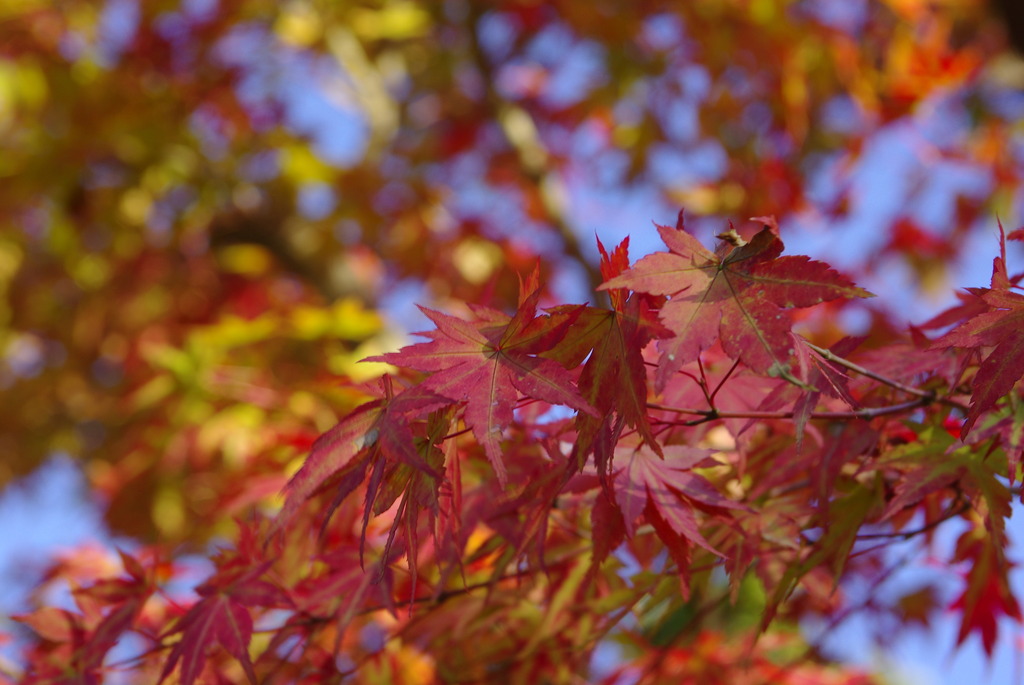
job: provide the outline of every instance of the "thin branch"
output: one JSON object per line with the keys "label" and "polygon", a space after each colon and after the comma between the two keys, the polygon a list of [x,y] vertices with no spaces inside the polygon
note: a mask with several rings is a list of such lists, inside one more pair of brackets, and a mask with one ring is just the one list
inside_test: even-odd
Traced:
{"label": "thin branch", "polygon": [[[794,417],[795,411],[724,411],[713,409],[677,408],[654,403],[648,403],[646,408],[679,414],[700,416],[699,419],[683,422],[682,425],[692,426],[720,419],[785,419]],[[809,418],[842,420],[857,419],[869,420],[877,417],[902,413],[926,406],[935,402],[935,397],[919,397],[918,399],[896,404],[879,407],[869,407],[844,411],[818,411],[810,413]]]}
{"label": "thin branch", "polygon": [[947,397],[938,396],[932,391],[928,391],[912,386],[903,383],[875,372],[837,355],[829,350],[804,341],[806,345],[816,352],[824,359],[838,364],[850,370],[877,381],[883,384],[906,393],[920,397],[922,400],[927,399],[929,403],[936,402],[959,409],[967,413],[970,408],[960,402]]}
{"label": "thin branch", "polygon": [[105,670],[116,670],[128,667],[133,667],[157,653],[165,650],[171,647],[171,644],[166,644],[161,641],[154,645],[150,648],[138,654],[120,660],[107,663],[103,666]]}
{"label": "thin branch", "polygon": [[950,520],[968,511],[971,507],[970,501],[963,501],[959,507],[952,507],[937,519],[926,524],[918,528],[907,531],[857,535],[855,540],[884,539],[897,539],[908,540],[916,536],[929,531]]}
{"label": "thin branch", "polygon": [[469,427],[447,434],[440,439],[444,441],[467,433],[473,430]]}

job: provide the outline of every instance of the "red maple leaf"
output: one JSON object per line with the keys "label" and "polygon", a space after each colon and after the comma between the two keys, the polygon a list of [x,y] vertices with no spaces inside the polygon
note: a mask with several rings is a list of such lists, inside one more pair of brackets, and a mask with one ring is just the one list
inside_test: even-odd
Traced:
{"label": "red maple leaf", "polygon": [[1019,625],[1024,619],[1018,603],[1012,592],[1007,579],[1007,572],[1012,565],[1004,560],[1000,564],[1001,552],[990,544],[977,543],[970,546],[968,559],[972,562],[971,569],[965,576],[967,584],[962,594],[950,605],[950,609],[962,611],[961,624],[956,644],[962,644],[970,633],[979,631],[986,654],[991,655],[998,636],[998,624],[1000,617],[1005,616],[1015,619]]}
{"label": "red maple leaf", "polygon": [[947,347],[952,346],[977,348],[988,347],[993,348],[983,360],[974,379],[971,405],[961,435],[966,436],[982,413],[993,407],[997,401],[1008,394],[1016,383],[1024,374],[1024,311],[1024,296],[1005,290],[988,290],[978,293],[983,301],[990,307],[989,311],[969,319],[936,342],[937,346]]}
{"label": "red maple leaf", "polygon": [[254,684],[258,681],[248,652],[253,630],[253,622],[248,606],[286,606],[290,604],[283,592],[274,585],[260,579],[272,562],[263,562],[250,566],[242,558],[231,561],[213,577],[195,589],[201,598],[175,625],[168,635],[181,632],[183,637],[174,645],[162,672],[159,683],[166,679],[180,661],[181,665],[179,678],[182,685],[190,685],[200,677],[206,662],[208,649],[216,643],[239,661],[249,681]]}
{"label": "red maple leaf", "polygon": [[102,579],[89,586],[73,591],[75,602],[82,611],[82,615],[51,607],[44,607],[26,615],[11,617],[29,626],[41,637],[55,643],[67,643],[74,650],[61,661],[64,668],[72,668],[81,677],[72,682],[99,682],[99,672],[107,655],[125,632],[131,629],[155,587],[152,577],[146,572],[138,560],[119,550],[126,571],[130,577]]}
{"label": "red maple leaf", "polygon": [[198,602],[182,619],[175,629],[185,633],[171,652],[161,676],[161,682],[172,672],[179,660],[181,661],[180,682],[184,685],[191,685],[201,674],[207,658],[206,649],[214,643],[218,643],[241,663],[249,681],[253,683],[258,682],[248,653],[253,627],[252,619],[246,607],[224,595],[215,595]]}
{"label": "red maple leaf", "polygon": [[[792,407],[797,449],[801,447],[806,426],[822,395],[841,400],[850,408],[855,409],[860,406],[849,390],[849,378],[844,368],[815,352],[801,336],[791,333],[798,364],[798,376],[803,384],[799,386],[789,383],[777,385],[771,395],[765,398],[761,408],[766,410],[788,405]],[[857,347],[863,340],[847,337],[840,341],[827,352],[839,357],[845,357]]]}
{"label": "red maple leaf", "polygon": [[725,498],[703,477],[693,472],[692,468],[712,466],[718,463],[710,457],[710,450],[675,445],[663,446],[664,460],[646,444],[638,448],[628,447],[616,448],[614,462],[616,469],[614,480],[615,499],[622,514],[628,536],[634,534],[637,519],[644,513],[649,519],[652,512],[676,534],[720,556],[722,555],[708,543],[700,532],[693,509],[695,505],[717,509],[742,509],[742,505]]}
{"label": "red maple leaf", "polygon": [[[645,442],[657,451],[661,449],[652,433],[647,413],[647,374],[642,353],[650,339],[669,334],[658,321],[657,312],[649,295],[631,294],[623,288],[609,291],[612,310],[588,307],[580,313],[565,344],[559,347],[565,354],[557,360],[570,367],[577,366],[585,359],[578,383],[579,390],[584,399],[598,410],[600,419],[581,412],[576,419],[577,436],[574,448],[578,462],[582,462],[593,448],[598,434],[604,430],[608,436],[601,441],[608,443],[617,442],[611,432],[621,429],[623,423],[636,429]],[[610,280],[628,269],[628,237],[609,254],[599,240],[598,247],[601,254],[601,271],[604,278]],[[598,458],[598,469],[603,475],[607,468],[607,459]],[[614,415],[622,420],[612,426]]]}
{"label": "red maple leaf", "polygon": [[652,254],[641,259],[632,269],[601,285],[602,289],[624,288],[669,297],[661,312],[662,321],[675,335],[660,342],[663,354],[658,373],[658,387],[663,389],[669,376],[719,339],[723,349],[730,357],[741,360],[755,371],[787,375],[793,347],[789,334],[792,322],[787,309],[805,307],[840,298],[872,296],[827,265],[804,256],[780,256],[784,244],[767,225],[748,243],[733,247],[725,241],[713,254],[682,229],[682,221],[676,230],[658,225],[658,230],[669,251]]}
{"label": "red maple leaf", "polygon": [[325,516],[324,526],[341,502],[364,481],[369,467],[373,467],[365,499],[363,538],[360,547],[361,555],[365,537],[365,530],[381,485],[384,470],[387,465],[404,464],[432,478],[435,485],[444,474],[427,462],[419,449],[427,446],[418,442],[412,428],[414,418],[450,403],[445,399],[418,387],[394,395],[390,377],[382,380],[383,398],[361,405],[346,416],[334,427],[318,438],[302,467],[285,487],[286,501],[275,522],[275,531],[290,520],[304,501],[329,488],[334,488],[334,498]]}
{"label": "red maple leaf", "polygon": [[482,445],[502,486],[507,478],[500,443],[502,432],[512,421],[514,408],[520,394],[549,403],[565,405],[596,416],[596,410],[580,395],[568,371],[555,362],[538,355],[554,348],[565,336],[571,325],[582,311],[582,307],[553,315],[535,316],[540,289],[533,289],[522,301],[514,317],[483,307],[475,307],[476,321],[467,321],[425,308],[420,308],[437,326],[437,330],[418,334],[433,340],[404,347],[399,352],[373,357],[367,361],[380,361],[432,374],[419,386],[426,390],[465,404],[464,419]]}
{"label": "red maple leaf", "polygon": [[1024,296],[1012,291],[1018,276],[1011,280],[1006,269],[1005,239],[1000,223],[1000,256],[994,259],[991,287],[967,289],[988,309],[980,314],[970,310],[971,317],[933,343],[935,347],[993,348],[981,363],[972,385],[973,390],[970,409],[961,431],[961,437],[966,437],[982,413],[992,408],[998,400],[1007,395],[1024,374],[1024,308]]}

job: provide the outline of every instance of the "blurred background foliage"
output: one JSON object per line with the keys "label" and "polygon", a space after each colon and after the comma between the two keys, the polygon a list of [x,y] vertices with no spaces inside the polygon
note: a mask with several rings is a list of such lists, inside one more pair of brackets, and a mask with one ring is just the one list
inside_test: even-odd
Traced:
{"label": "blurred background foliage", "polygon": [[[1008,224],[1019,217],[1023,62],[1008,50],[1006,18],[983,0],[888,0],[470,1],[188,0],[7,0],[0,13],[0,486],[60,452],[80,460],[91,485],[104,497],[111,529],[143,539],[201,544],[251,507],[275,496],[315,436],[363,397],[337,378],[369,379],[381,368],[355,362],[398,343],[393,323],[413,300],[457,311],[465,301],[512,307],[520,274],[539,260],[551,301],[595,299],[594,232],[643,233],[684,205],[699,230],[719,230],[725,219],[771,214],[826,235],[872,202],[857,181],[872,142],[895,130],[919,162],[899,188],[906,213],[879,227],[871,264],[899,264],[925,286],[939,284],[974,230],[996,211]],[[980,186],[935,186],[938,169],[975,174]]]}

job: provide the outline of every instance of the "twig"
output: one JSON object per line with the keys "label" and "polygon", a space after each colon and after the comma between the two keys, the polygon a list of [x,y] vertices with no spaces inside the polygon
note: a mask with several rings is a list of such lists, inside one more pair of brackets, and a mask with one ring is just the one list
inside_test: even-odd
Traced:
{"label": "twig", "polygon": [[856,540],[883,539],[897,539],[908,540],[916,536],[929,531],[950,520],[968,511],[971,507],[970,501],[963,501],[959,507],[952,507],[937,519],[916,529],[905,531],[886,533],[864,534],[856,536]]}
{"label": "twig", "polygon": [[[725,411],[714,409],[677,408],[649,402],[646,408],[679,414],[700,416],[701,418],[685,422],[681,425],[692,426],[720,419],[785,419],[794,417],[795,411]],[[861,419],[868,420],[881,416],[901,413],[926,406],[934,402],[935,397],[923,396],[915,400],[897,404],[878,407],[869,407],[844,411],[817,411],[809,413],[810,418],[819,419]]]}
{"label": "twig", "polygon": [[936,402],[959,409],[967,413],[970,408],[958,401],[950,398],[937,396],[933,391],[928,391],[908,385],[877,373],[835,354],[829,350],[804,341],[806,345],[816,352],[824,359],[838,364],[850,370],[877,381],[883,384],[906,393],[917,396],[930,402]]}

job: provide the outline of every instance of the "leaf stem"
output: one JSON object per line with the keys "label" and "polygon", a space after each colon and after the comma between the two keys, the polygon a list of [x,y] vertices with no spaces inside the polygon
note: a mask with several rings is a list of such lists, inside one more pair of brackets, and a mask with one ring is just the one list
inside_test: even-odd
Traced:
{"label": "leaf stem", "polygon": [[715,397],[739,365],[739,359],[736,359],[729,369],[719,382],[708,398],[709,406],[714,407],[714,401]]}

